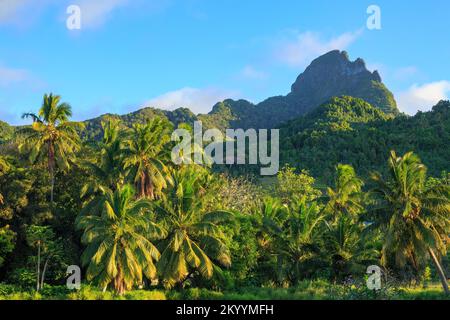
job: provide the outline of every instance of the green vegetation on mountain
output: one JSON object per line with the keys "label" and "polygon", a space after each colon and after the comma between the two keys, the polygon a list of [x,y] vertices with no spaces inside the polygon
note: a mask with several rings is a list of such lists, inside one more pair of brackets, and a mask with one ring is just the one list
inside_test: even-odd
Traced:
{"label": "green vegetation on mountain", "polygon": [[84,123],[86,129],[80,132],[81,136],[87,140],[97,140],[101,139],[103,133],[102,126],[102,122],[113,120],[120,120],[120,126],[123,128],[132,128],[134,124],[146,124],[149,119],[160,118],[171,122],[176,126],[182,123],[192,123],[198,119],[188,108],[180,108],[173,111],[162,110],[148,107],[125,115],[107,114],[101,116],[93,119],[87,120]]}
{"label": "green vegetation on mountain", "polygon": [[374,170],[383,171],[391,149],[403,153],[414,150],[429,168],[429,172],[434,176],[438,176],[444,171],[449,171],[450,151],[450,101],[441,101],[430,112],[420,113],[412,117],[401,115],[394,117],[386,114],[360,99],[348,97],[341,97],[332,99],[327,103],[305,116],[292,121],[281,127],[281,156],[282,162],[288,163],[297,168],[309,170],[312,175],[329,182],[335,167],[339,163],[348,163],[356,168],[359,174],[366,177]]}
{"label": "green vegetation on mountain", "polygon": [[5,141],[9,140],[13,137],[14,129],[13,127],[2,121],[0,121],[0,144]]}

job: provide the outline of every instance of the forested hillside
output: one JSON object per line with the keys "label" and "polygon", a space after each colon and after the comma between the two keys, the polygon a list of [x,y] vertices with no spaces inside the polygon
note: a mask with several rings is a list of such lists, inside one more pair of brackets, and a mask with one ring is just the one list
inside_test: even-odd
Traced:
{"label": "forested hillside", "polygon": [[0,143],[4,142],[11,139],[13,135],[14,130],[13,127],[2,121],[0,121]]}
{"label": "forested hillside", "polygon": [[386,161],[389,150],[397,150],[402,153],[412,149],[417,153],[428,167],[430,174],[438,176],[444,171],[448,171],[450,162],[450,101],[442,101],[429,112],[420,112],[412,117],[401,115],[394,117],[386,114],[360,99],[348,97],[333,98],[333,99],[316,110],[305,116],[291,122],[281,127],[282,160],[296,167],[309,170],[313,176],[329,181],[335,166],[339,163],[347,163],[353,165],[361,175],[368,176],[369,172],[375,170],[382,170]]}
{"label": "forested hillside", "polygon": [[144,125],[147,121],[157,117],[171,122],[176,126],[181,123],[192,123],[198,119],[188,108],[180,108],[173,111],[162,110],[148,107],[125,115],[107,114],[100,116],[100,117],[84,121],[84,127],[82,131],[80,131],[81,136],[86,140],[100,140],[104,132],[101,125],[102,122],[112,120],[120,120],[122,128],[132,128],[133,125],[139,123]]}

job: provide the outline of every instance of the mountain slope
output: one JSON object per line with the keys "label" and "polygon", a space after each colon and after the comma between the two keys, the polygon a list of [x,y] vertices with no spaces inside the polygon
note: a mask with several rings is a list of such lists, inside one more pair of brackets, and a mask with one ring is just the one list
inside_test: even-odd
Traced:
{"label": "mountain slope", "polygon": [[333,98],[333,99],[312,112],[288,123],[281,127],[281,161],[302,169],[308,169],[315,176],[326,180],[333,176],[334,168],[339,163],[351,164],[358,169],[360,175],[366,176],[373,170],[384,170],[390,150],[395,150],[400,154],[410,151],[415,151],[429,168],[430,174],[437,176],[443,171],[450,171],[450,101],[442,101],[435,106],[431,112],[420,113],[413,117],[402,115],[395,117],[386,114],[360,99],[349,97]]}
{"label": "mountain slope", "polygon": [[348,54],[344,51],[332,51],[313,61],[309,67],[300,75],[292,86],[291,91],[287,96],[272,97],[256,105],[244,100],[226,100],[216,105],[207,116],[202,116],[201,119],[212,124],[216,123],[218,127],[222,127],[224,121],[228,122],[228,126],[234,128],[274,128],[285,122],[296,118],[316,108],[333,97],[346,95],[363,99],[386,113],[395,115],[399,114],[393,94],[385,87],[377,71],[372,73],[368,71],[363,60],[359,59],[353,62],[349,60]]}
{"label": "mountain slope", "polygon": [[171,122],[176,126],[181,123],[192,123],[198,119],[188,108],[180,108],[173,111],[162,110],[153,108],[144,108],[135,112],[123,115],[110,114],[106,114],[96,118],[84,121],[85,129],[82,133],[83,138],[88,139],[98,139],[103,135],[102,131],[101,122],[110,119],[117,119],[121,120],[121,125],[125,127],[131,128],[134,123],[144,123],[156,116]]}
{"label": "mountain slope", "polygon": [[14,132],[14,128],[5,122],[1,121],[0,122],[0,143],[1,143],[10,139],[11,139],[12,136]]}

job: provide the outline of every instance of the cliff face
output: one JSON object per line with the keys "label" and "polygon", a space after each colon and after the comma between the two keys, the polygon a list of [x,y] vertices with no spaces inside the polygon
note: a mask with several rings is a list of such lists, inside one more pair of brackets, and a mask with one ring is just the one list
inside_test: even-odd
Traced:
{"label": "cliff face", "polygon": [[378,72],[377,71],[371,72],[367,69],[364,61],[359,58],[354,61],[350,61],[346,52],[332,51],[313,61],[309,67],[300,75],[292,86],[291,96],[298,101],[314,106],[320,105],[334,96],[340,96],[345,95],[360,98],[366,101],[387,113],[398,113],[397,105],[392,94],[384,85]]}

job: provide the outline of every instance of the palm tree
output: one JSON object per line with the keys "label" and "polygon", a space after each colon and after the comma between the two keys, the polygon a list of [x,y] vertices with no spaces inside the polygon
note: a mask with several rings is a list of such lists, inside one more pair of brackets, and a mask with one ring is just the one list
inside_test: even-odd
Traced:
{"label": "palm tree", "polygon": [[268,253],[272,253],[274,249],[276,238],[280,236],[284,225],[289,216],[289,208],[281,204],[280,200],[274,198],[268,197],[263,200],[259,208],[257,208],[252,216],[252,223],[256,230],[257,230],[256,237],[261,248]]}
{"label": "palm tree", "polygon": [[220,226],[232,220],[233,216],[230,212],[224,211],[203,212],[203,204],[202,199],[204,190],[201,186],[204,181],[205,176],[200,174],[195,168],[184,167],[181,171],[173,172],[173,184],[166,193],[166,198],[156,205],[158,214],[169,235],[161,244],[162,253],[158,265],[158,270],[165,286],[169,288],[188,279],[194,272],[199,272],[201,276],[208,279],[212,277],[216,266],[214,262],[226,267],[231,266],[231,254],[224,242],[225,236]]}
{"label": "palm tree", "polygon": [[95,280],[106,290],[107,286],[112,283],[116,291],[120,294],[131,289],[133,285],[142,283],[144,274],[148,279],[154,279],[156,275],[156,268],[155,263],[160,257],[160,253],[154,244],[148,239],[162,239],[165,235],[164,230],[152,221],[149,213],[151,205],[146,199],[136,200],[133,188],[129,184],[113,192],[108,190],[103,197],[103,206],[101,212],[93,212],[89,215],[80,215],[76,222],[77,228],[84,230],[82,241],[87,247],[82,255],[83,266],[87,266],[87,280]]}
{"label": "palm tree", "polygon": [[352,217],[341,215],[334,221],[326,223],[327,228],[323,237],[326,255],[330,260],[332,273],[335,280],[354,274],[364,274],[368,266],[375,263],[379,258],[379,252],[376,248],[377,243],[372,239],[368,239],[364,237],[364,225],[355,221]]}
{"label": "palm tree", "polygon": [[103,138],[99,145],[99,150],[96,154],[100,154],[100,161],[98,162],[86,161],[86,165],[91,171],[95,177],[96,182],[104,187],[114,190],[117,184],[117,182],[123,180],[122,173],[123,161],[124,131],[121,131],[120,126],[120,120],[114,119],[110,119],[109,121],[100,123],[103,129]]}
{"label": "palm tree", "polygon": [[42,105],[38,114],[30,113],[23,114],[22,118],[32,118],[33,122],[31,128],[26,128],[21,131],[26,135],[23,143],[21,143],[20,148],[29,151],[29,156],[32,163],[43,159],[46,162],[50,176],[51,190],[51,203],[53,203],[54,195],[55,173],[56,166],[62,169],[66,169],[70,167],[70,162],[74,157],[74,153],[79,149],[80,141],[77,130],[83,127],[81,123],[70,122],[69,119],[72,115],[71,106],[66,103],[61,103],[61,97],[53,94],[45,94]]}
{"label": "palm tree", "polygon": [[362,180],[358,178],[353,167],[348,165],[339,164],[336,169],[335,188],[327,188],[325,199],[327,203],[324,209],[326,213],[337,219],[340,215],[346,215],[355,218],[357,214],[361,211],[363,207],[361,203],[361,194],[360,194],[363,184]]}
{"label": "palm tree", "polygon": [[324,216],[315,202],[308,205],[304,199],[295,202],[287,220],[280,235],[280,240],[277,245],[277,249],[278,265],[282,268],[281,273],[287,276],[291,282],[295,282],[306,276],[321,263],[322,233],[322,227],[324,220]]}
{"label": "palm tree", "polygon": [[389,159],[389,168],[390,178],[386,180],[378,173],[373,173],[372,178],[376,186],[372,191],[375,202],[369,216],[373,222],[370,228],[379,228],[385,232],[385,239],[382,254],[382,262],[387,265],[392,257],[396,266],[402,267],[409,261],[416,270],[429,258],[433,260],[439,274],[445,292],[449,293],[448,283],[442,267],[439,262],[438,254],[445,255],[449,241],[450,221],[449,217],[450,209],[450,185],[440,184],[426,187],[427,168],[421,162],[418,156],[411,152],[399,158],[393,150]]}
{"label": "palm tree", "polygon": [[[0,174],[2,174],[6,172],[10,169],[10,166],[6,158],[0,156]],[[0,195],[0,205],[2,205],[4,201],[3,195],[1,193]]]}
{"label": "palm tree", "polygon": [[167,168],[166,164],[170,158],[170,151],[167,145],[170,141],[170,125],[165,121],[159,118],[155,118],[144,125],[140,124],[134,125],[132,134],[127,142],[127,146],[125,150],[124,167],[135,184],[139,197],[146,197],[152,200],[156,197],[160,195],[161,190],[167,187]]}
{"label": "palm tree", "polygon": [[93,177],[84,185],[81,191],[81,196],[85,204],[82,213],[86,212],[88,213],[94,210],[95,206],[101,205],[101,196],[108,190],[115,191],[117,186],[122,184],[123,179],[124,180],[121,168],[123,167],[123,131],[120,130],[120,121],[111,119],[109,121],[101,123],[103,130],[103,139],[99,144],[99,148],[94,149],[95,154],[100,156],[100,160],[95,160],[91,159],[84,161],[84,165]]}

